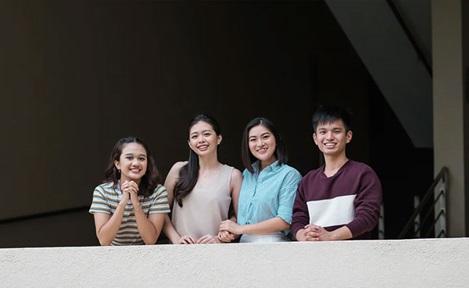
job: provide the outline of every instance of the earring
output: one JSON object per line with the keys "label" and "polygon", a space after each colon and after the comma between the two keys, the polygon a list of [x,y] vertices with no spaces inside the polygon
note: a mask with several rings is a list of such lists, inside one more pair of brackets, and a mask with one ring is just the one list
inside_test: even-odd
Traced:
{"label": "earring", "polygon": [[119,168],[117,170],[119,175],[121,172]]}

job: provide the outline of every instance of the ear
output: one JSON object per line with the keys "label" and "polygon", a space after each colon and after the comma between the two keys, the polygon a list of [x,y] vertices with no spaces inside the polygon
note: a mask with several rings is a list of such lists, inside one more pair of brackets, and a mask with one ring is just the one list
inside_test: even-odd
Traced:
{"label": "ear", "polygon": [[312,137],[316,145],[318,145],[317,141],[317,137],[315,132],[314,134],[313,132]]}
{"label": "ear", "polygon": [[217,145],[219,145],[222,141],[222,135],[218,135],[217,138]]}
{"label": "ear", "polygon": [[117,169],[120,169],[120,162],[117,160],[116,161],[115,159],[114,164]]}
{"label": "ear", "polygon": [[347,133],[346,138],[346,143],[349,143],[352,139],[353,134],[351,130],[350,129]]}

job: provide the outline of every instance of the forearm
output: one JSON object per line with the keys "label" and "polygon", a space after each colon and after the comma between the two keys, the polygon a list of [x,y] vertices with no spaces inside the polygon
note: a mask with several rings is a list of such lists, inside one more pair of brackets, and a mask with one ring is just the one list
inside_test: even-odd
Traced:
{"label": "forearm", "polygon": [[298,241],[307,241],[305,235],[305,229],[301,228],[303,229],[299,229],[294,235],[295,235],[295,239]]}
{"label": "forearm", "polygon": [[166,236],[173,244],[178,242],[181,237],[174,227],[169,216],[170,215],[165,215],[163,230],[163,231]]}
{"label": "forearm", "polygon": [[156,243],[159,233],[156,228],[153,224],[147,217],[143,209],[140,209],[135,211],[135,215],[138,229],[140,235],[142,239],[146,245],[151,245]]}
{"label": "forearm", "polygon": [[349,239],[353,237],[352,233],[348,227],[344,226],[341,227],[331,232],[330,231],[328,239],[324,239],[327,240],[331,241],[340,240],[344,240]]}
{"label": "forearm", "polygon": [[241,225],[241,232],[243,232],[239,234],[268,234],[281,231],[286,230],[290,228],[290,225],[281,218],[279,217],[275,217],[264,221],[253,224]]}
{"label": "forearm", "polygon": [[109,219],[97,232],[97,236],[99,243],[103,246],[109,246],[116,236],[119,231],[123,216],[125,208],[125,204],[120,203],[117,207],[113,215]]}

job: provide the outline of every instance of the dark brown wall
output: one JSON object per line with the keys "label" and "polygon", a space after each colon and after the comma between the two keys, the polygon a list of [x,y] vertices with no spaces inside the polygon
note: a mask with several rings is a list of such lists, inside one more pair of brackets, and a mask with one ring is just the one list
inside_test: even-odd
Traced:
{"label": "dark brown wall", "polygon": [[[368,74],[325,4],[321,1],[198,2],[130,1],[1,1],[0,6],[0,60],[1,130],[3,137],[0,148],[4,165],[0,174],[5,206],[0,212],[0,220],[19,216],[90,205],[93,188],[101,181],[111,147],[122,136],[137,135],[149,143],[161,171],[166,174],[173,163],[187,158],[187,123],[196,113],[206,112],[216,117],[222,126],[224,139],[220,149],[221,160],[242,170],[239,154],[242,129],[251,118],[262,115],[271,118],[283,132],[290,154],[290,164],[304,174],[319,165],[319,154],[311,139],[310,118],[317,106],[324,103],[339,103],[352,108],[355,114],[354,137],[348,151],[351,159],[369,162],[369,107]],[[81,246],[89,240],[74,238]],[[46,233],[37,233],[37,237],[51,237]],[[69,237],[59,233],[53,237]]]}

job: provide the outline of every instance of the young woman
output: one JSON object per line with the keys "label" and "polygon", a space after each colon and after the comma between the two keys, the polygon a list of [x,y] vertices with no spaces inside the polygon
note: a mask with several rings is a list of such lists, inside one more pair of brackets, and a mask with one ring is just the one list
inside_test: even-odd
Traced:
{"label": "young woman", "polygon": [[[223,232],[219,237],[219,224],[230,217],[234,220],[237,210],[239,192],[242,180],[241,172],[235,168],[219,163],[217,154],[218,146],[222,140],[220,128],[216,120],[206,114],[198,114],[189,124],[189,160],[175,163],[169,172],[164,185],[168,190],[168,197],[172,210],[172,220],[167,215],[165,219],[164,232],[170,241],[175,244],[197,244],[220,243],[220,237],[227,243],[235,238],[227,232]],[[234,215],[230,215],[230,206],[234,208]]]}
{"label": "young woman", "polygon": [[94,189],[92,205],[89,212],[94,214],[96,232],[100,245],[128,245],[155,244],[161,232],[165,215],[170,212],[166,189],[161,184],[161,177],[158,171],[148,146],[141,139],[134,137],[127,137],[119,140],[112,150],[108,167],[105,173],[106,181]]}
{"label": "young woman", "polygon": [[248,123],[244,131],[242,143],[242,160],[245,167],[240,195],[237,222],[229,220],[223,221],[219,228],[220,232],[229,232],[235,235],[242,235],[239,243],[254,242],[275,242],[290,241],[288,236],[292,217],[292,209],[297,187],[302,177],[297,170],[287,165],[287,151],[284,141],[271,121],[264,117],[260,117],[252,120]]}

